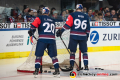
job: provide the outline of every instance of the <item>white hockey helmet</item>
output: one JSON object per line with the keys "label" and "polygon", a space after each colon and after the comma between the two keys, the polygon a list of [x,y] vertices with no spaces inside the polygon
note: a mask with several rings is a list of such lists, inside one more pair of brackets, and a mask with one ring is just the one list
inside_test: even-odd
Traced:
{"label": "white hockey helmet", "polygon": [[83,8],[82,4],[77,4],[76,7],[76,9],[83,9]]}

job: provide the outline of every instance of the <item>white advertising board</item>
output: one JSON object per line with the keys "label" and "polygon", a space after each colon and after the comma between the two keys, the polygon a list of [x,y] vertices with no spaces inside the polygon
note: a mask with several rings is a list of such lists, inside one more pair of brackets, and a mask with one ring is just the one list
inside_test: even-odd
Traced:
{"label": "white advertising board", "polygon": [[1,36],[0,42],[1,46],[0,44],[0,53],[5,52],[12,52],[21,51],[19,52],[26,51],[30,51],[32,46],[30,40],[28,33],[28,31],[26,30],[19,30],[21,31],[15,30],[17,31],[0,31],[0,38]]}
{"label": "white advertising board", "polygon": [[[1,43],[0,48],[0,54],[4,54],[3,57],[5,57],[10,51],[12,56],[13,56],[12,52],[24,52],[23,54],[26,53],[28,55],[29,52],[31,51],[32,45],[30,38],[28,34],[28,31],[30,27],[30,23],[0,23],[0,45]],[[100,48],[101,50],[102,51],[103,46],[107,52],[108,49],[108,45],[109,46],[112,48],[115,46],[119,46],[119,47],[116,48],[119,48],[120,47],[120,22],[118,20],[117,22],[113,21],[104,22],[100,22],[92,21],[94,22],[90,22],[91,27],[90,32],[89,38],[87,43],[88,47],[88,51],[94,51],[95,47],[98,49],[99,48],[97,47],[102,47]],[[65,23],[63,22],[56,22],[56,27],[62,27]],[[99,50],[97,50],[95,51],[101,51]],[[112,50],[117,50],[116,49],[114,49]],[[120,50],[120,49],[117,49],[118,50]],[[3,53],[7,53],[5,54]],[[22,53],[18,53],[20,54]],[[9,55],[8,56],[9,58]]]}
{"label": "white advertising board", "polygon": [[96,27],[92,27],[90,31],[90,33],[88,43],[88,47],[104,46],[120,46],[120,27],[114,27],[116,28],[110,27],[100,27],[102,28],[98,27],[100,28]]}

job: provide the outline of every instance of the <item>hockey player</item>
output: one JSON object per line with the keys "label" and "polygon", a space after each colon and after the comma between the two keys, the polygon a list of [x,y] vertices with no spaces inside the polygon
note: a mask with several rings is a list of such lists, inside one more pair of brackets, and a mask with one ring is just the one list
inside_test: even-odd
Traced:
{"label": "hockey player", "polygon": [[74,65],[75,58],[75,54],[77,49],[77,44],[79,44],[79,51],[80,49],[83,54],[84,68],[86,70],[88,70],[88,61],[87,46],[87,41],[89,36],[90,28],[89,19],[88,15],[87,15],[83,13],[82,12],[83,8],[82,4],[77,4],[76,8],[76,12],[70,14],[67,19],[66,23],[60,31],[59,29],[56,33],[57,37],[61,36],[64,31],[70,29],[71,29],[70,34],[70,39],[68,49],[70,49],[71,52],[70,57],[70,69],[73,69]]}
{"label": "hockey player", "polygon": [[42,11],[43,14],[40,16],[36,17],[36,18],[32,24],[31,22],[31,28],[28,32],[30,36],[34,36],[33,35],[35,31],[37,27],[38,28],[39,40],[38,38],[35,54],[36,57],[35,62],[35,72],[32,74],[37,75],[38,75],[39,70],[41,63],[41,57],[43,56],[44,52],[44,51],[47,47],[48,51],[48,54],[52,60],[55,70],[55,73],[54,71],[53,75],[58,77],[59,75],[60,77],[59,66],[59,65],[57,57],[56,58],[57,54],[56,44],[55,37],[55,23],[53,19],[48,16],[49,14],[49,9],[48,7],[44,7]]}

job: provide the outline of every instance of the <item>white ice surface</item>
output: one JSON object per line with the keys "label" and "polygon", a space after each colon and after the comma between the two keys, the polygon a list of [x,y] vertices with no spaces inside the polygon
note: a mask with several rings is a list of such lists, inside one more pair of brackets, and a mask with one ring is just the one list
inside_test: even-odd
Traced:
{"label": "white ice surface", "polygon": [[[17,67],[21,65],[22,63],[26,61],[27,58],[16,58],[12,59],[1,59],[0,62],[0,80],[64,80],[62,79],[67,80],[74,80],[69,77],[70,76],[64,76],[61,74],[62,76],[59,78],[55,78],[51,75],[47,74],[40,74],[39,73],[38,78],[33,78],[35,77],[31,74],[33,73],[25,73],[17,72]],[[119,71],[120,71],[120,51],[112,51],[108,52],[94,52],[88,53],[89,59],[89,67],[94,69],[95,68],[102,68],[106,70],[115,70],[112,72]],[[120,74],[116,76],[105,76],[101,77],[99,76],[93,77],[95,76],[78,77],[77,77],[73,79],[75,80],[120,80]],[[82,64],[83,66],[83,63]]]}

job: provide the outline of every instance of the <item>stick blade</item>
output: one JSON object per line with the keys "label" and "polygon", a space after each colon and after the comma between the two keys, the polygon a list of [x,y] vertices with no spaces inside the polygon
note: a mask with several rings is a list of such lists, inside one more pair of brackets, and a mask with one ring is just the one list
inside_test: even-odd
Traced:
{"label": "stick blade", "polygon": [[62,70],[60,71],[67,72],[74,70],[72,69],[65,69],[59,68]]}

